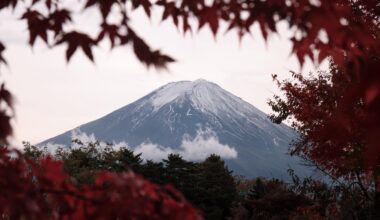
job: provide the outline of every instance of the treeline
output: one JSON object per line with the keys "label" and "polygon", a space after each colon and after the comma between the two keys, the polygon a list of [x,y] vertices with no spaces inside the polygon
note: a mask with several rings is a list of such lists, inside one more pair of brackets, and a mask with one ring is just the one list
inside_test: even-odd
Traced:
{"label": "treeline", "polygon": [[[70,175],[79,188],[85,184],[93,184],[96,172],[100,171],[123,172],[130,169],[151,181],[158,184],[171,184],[178,190],[196,207],[202,211],[205,219],[225,219],[230,216],[233,205],[237,200],[238,195],[236,189],[235,181],[230,170],[226,166],[223,160],[218,155],[211,155],[203,161],[197,162],[186,161],[179,154],[171,154],[165,159],[160,162],[155,162],[151,160],[143,161],[140,154],[136,154],[132,151],[126,148],[115,149],[112,145],[103,146],[98,142],[84,144],[78,140],[74,140],[75,144],[80,146],[75,148],[59,148],[51,155],[54,159],[63,161],[64,170]],[[45,150],[31,145],[26,142],[24,152],[27,157],[38,160],[47,154]]]}
{"label": "treeline", "polygon": [[367,195],[364,196],[359,186],[348,182],[324,182],[310,177],[301,179],[290,169],[289,174],[292,178],[292,182],[286,183],[277,179],[273,179],[267,180],[259,178],[250,180],[244,179],[237,179],[237,188],[241,195],[240,199],[232,212],[233,219],[242,219],[246,220],[257,219],[263,220],[270,219],[283,220],[281,219],[304,220],[322,220],[333,219],[344,220],[348,219],[357,220],[361,219],[363,220],[374,219],[373,201],[366,196],[374,196],[374,190],[369,190]]}
{"label": "treeline", "polygon": [[[95,174],[100,171],[121,172],[132,170],[149,180],[160,185],[171,184],[178,190],[197,208],[201,210],[205,219],[348,219],[373,219],[373,205],[369,197],[373,195],[373,190],[368,189],[365,195],[358,185],[346,182],[332,182],[326,183],[310,178],[301,179],[292,171],[288,171],[293,180],[290,184],[277,179],[268,180],[261,178],[249,179],[239,176],[234,176],[219,156],[211,155],[203,161],[195,162],[187,161],[177,154],[171,154],[160,162],[150,160],[144,161],[141,156],[126,148],[115,149],[112,145],[101,146],[99,142],[85,143],[75,140],[76,148],[60,148],[51,156],[57,160],[62,160],[64,169],[72,178],[73,182],[79,187],[89,184],[93,184]],[[46,150],[31,145],[26,142],[24,153],[27,157],[37,161],[46,156]]]}

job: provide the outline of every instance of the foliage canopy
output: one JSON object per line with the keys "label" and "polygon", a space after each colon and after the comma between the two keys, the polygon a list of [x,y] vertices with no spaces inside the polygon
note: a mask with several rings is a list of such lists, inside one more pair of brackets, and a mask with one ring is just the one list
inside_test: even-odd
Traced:
{"label": "foliage canopy", "polygon": [[[63,44],[67,45],[66,58],[68,62],[76,51],[81,48],[90,60],[94,60],[92,49],[108,38],[112,47],[130,45],[139,60],[147,66],[165,68],[174,58],[150,47],[142,37],[131,27],[129,17],[132,11],[141,7],[149,18],[153,10],[162,9],[162,20],[172,20],[174,24],[185,33],[207,25],[215,35],[219,31],[221,22],[228,23],[228,30],[235,30],[240,37],[249,33],[253,24],[258,24],[265,39],[271,34],[277,32],[276,23],[287,22],[292,33],[290,39],[293,44],[292,52],[298,59],[301,65],[309,58],[317,64],[329,57],[334,62],[337,71],[331,71],[331,80],[339,79],[345,84],[326,83],[325,75],[315,81],[307,81],[300,75],[294,75],[307,89],[291,84],[285,90],[295,97],[295,104],[301,104],[290,109],[286,102],[279,101],[280,120],[290,114],[295,115],[302,124],[294,125],[305,133],[306,141],[323,147],[307,148],[297,147],[298,152],[321,164],[336,176],[348,175],[358,167],[366,174],[374,173],[376,186],[375,203],[380,211],[380,178],[378,173],[380,124],[380,64],[379,60],[380,46],[380,4],[378,0],[227,0],[181,0],[177,1],[163,0],[154,1],[146,0],[79,0],[84,6],[84,10],[96,9],[102,17],[102,21],[99,25],[100,30],[96,37],[89,36],[78,26],[76,31],[65,28],[73,22],[71,9],[62,7],[62,0],[1,0],[0,5],[0,12],[7,8],[24,7],[21,19],[27,22],[30,46],[40,39],[50,47]],[[29,167],[37,167],[22,157],[12,160],[8,156],[10,150],[0,149],[2,175],[8,177],[0,183],[11,192],[18,186],[20,191],[32,197],[22,210],[15,210],[11,203],[4,204],[3,212],[12,215],[30,214],[38,219],[43,212],[34,212],[37,207],[43,207],[44,201],[40,194],[26,193],[41,191],[40,186],[58,187],[59,190],[72,190],[66,183],[60,170],[61,165],[48,159],[43,161],[42,169],[33,170],[28,174]],[[12,133],[13,102],[11,94],[3,84],[0,88],[0,144],[7,144],[7,139]],[[97,183],[102,184],[108,179],[111,183],[110,192],[127,192],[117,186],[125,184],[133,177],[129,187],[138,187],[141,180],[130,173],[118,174],[103,173]],[[88,205],[80,199],[58,193],[52,197],[57,204],[70,206],[74,203]],[[168,206],[181,211],[183,207],[196,216],[189,206],[183,206],[170,199],[164,199],[158,202],[170,202]],[[76,192],[92,196],[106,196],[106,201],[120,201],[119,197],[108,197],[104,194],[93,194],[94,188],[89,191]],[[6,64],[5,50],[7,46],[0,42],[0,64]],[[119,14],[120,20],[112,23],[109,18],[112,11]],[[328,105],[321,106],[318,102],[318,95],[325,97]],[[154,192],[160,188],[147,184]],[[17,185],[21,179],[26,181],[26,185]],[[316,118],[307,118],[310,113],[315,114]],[[190,20],[194,20],[196,25],[192,27]],[[120,210],[115,210],[114,215],[120,214]],[[152,193],[154,198],[162,195]],[[119,206],[111,202],[106,205]],[[353,156],[353,152],[358,153],[359,157]],[[296,92],[302,92],[303,99]],[[93,209],[88,212],[94,213],[98,210]],[[52,213],[59,216],[62,212]],[[161,167],[155,165],[156,170]],[[70,210],[61,208],[57,210]],[[36,177],[38,182],[33,182]],[[167,198],[165,193],[162,198]],[[332,96],[326,96],[326,92]]]}

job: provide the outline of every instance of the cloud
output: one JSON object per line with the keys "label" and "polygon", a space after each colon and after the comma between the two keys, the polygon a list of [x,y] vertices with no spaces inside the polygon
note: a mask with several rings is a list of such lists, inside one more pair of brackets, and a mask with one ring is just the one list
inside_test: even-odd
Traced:
{"label": "cloud", "polygon": [[224,144],[220,143],[218,138],[212,130],[208,129],[199,129],[195,138],[185,135],[179,148],[180,149],[174,149],[166,147],[151,143],[144,143],[140,145],[134,149],[135,152],[142,153],[143,158],[155,161],[159,161],[167,157],[168,154],[173,153],[180,154],[184,159],[188,160],[197,161],[202,160],[212,154],[218,155],[222,158],[227,159],[237,158],[237,152],[234,148]]}
{"label": "cloud", "polygon": [[45,154],[54,155],[56,151],[60,148],[64,149],[63,148],[66,146],[57,144],[51,143],[50,142],[48,143],[43,147],[44,151]]}
{"label": "cloud", "polygon": [[216,136],[210,136],[206,137],[199,133],[193,140],[186,139],[182,140],[181,149],[182,150],[180,153],[185,159],[192,160],[202,160],[209,156],[209,155],[214,154],[218,155],[223,158],[228,159],[237,157],[237,152],[234,148],[227,145],[221,144]]}
{"label": "cloud", "polygon": [[113,149],[118,150],[121,148],[124,148],[131,149],[128,144],[129,143],[127,143],[123,141],[121,142],[117,142],[119,143],[113,142],[112,145]]}
{"label": "cloud", "polygon": [[176,151],[168,147],[164,147],[156,144],[150,143],[143,143],[135,148],[134,151],[136,153],[141,153],[142,158],[146,159],[147,160],[160,161],[163,159],[167,158],[168,155],[172,153],[177,153]]}
{"label": "cloud", "polygon": [[[70,146],[65,145],[61,144],[57,144],[50,142],[40,147],[44,152],[46,154],[54,155],[58,148],[59,149],[63,150],[76,149],[87,145],[90,143],[94,143],[98,141],[98,142],[99,144],[97,146],[98,150],[103,150],[109,145],[105,142],[99,141],[97,139],[95,135],[93,134],[88,134],[84,132],[81,132],[80,129],[74,129],[71,133],[71,140],[79,140],[84,145],[74,142],[72,142]],[[112,145],[113,149],[118,150],[121,148],[124,148],[131,149],[127,143],[123,141],[124,142],[113,142]]]}
{"label": "cloud", "polygon": [[[78,129],[74,129],[71,133],[71,140],[78,140],[85,144],[88,143],[93,143],[97,141],[94,134],[88,134],[84,132],[81,132],[79,128]],[[77,146],[77,144],[73,143],[74,146]]]}
{"label": "cloud", "polygon": [[[170,154],[180,154],[185,159],[195,161],[203,160],[211,154],[215,154],[225,159],[230,159],[237,158],[237,152],[234,147],[225,144],[221,144],[216,134],[210,129],[199,129],[195,137],[193,138],[188,135],[184,135],[180,147],[176,149],[159,145],[151,142],[145,142],[134,148],[130,147],[127,142],[112,143],[115,150],[119,149],[122,147],[133,150],[136,154],[141,153],[142,158],[147,160],[160,161],[166,158]],[[71,136],[72,140],[80,140],[84,145],[96,142],[97,140],[94,134],[87,134],[77,129],[72,131]],[[66,147],[61,145],[49,143],[43,147],[47,153],[52,154],[60,147]],[[73,142],[70,148],[75,149],[81,147],[82,145]],[[99,150],[103,149],[108,145],[104,142],[99,142]]]}

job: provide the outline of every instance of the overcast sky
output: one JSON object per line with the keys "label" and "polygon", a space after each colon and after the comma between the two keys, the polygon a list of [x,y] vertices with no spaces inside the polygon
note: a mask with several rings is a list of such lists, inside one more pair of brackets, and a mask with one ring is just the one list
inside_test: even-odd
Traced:
{"label": "overcast sky", "polygon": [[[294,57],[290,57],[291,45],[287,39],[288,33],[286,24],[279,24],[280,35],[272,36],[267,45],[263,40],[257,27],[253,27],[253,36],[247,36],[239,43],[236,33],[232,32],[225,34],[221,30],[215,39],[207,28],[191,35],[184,36],[169,22],[159,22],[158,13],[150,20],[146,18],[142,11],[138,9],[132,16],[133,25],[138,33],[153,47],[173,56],[179,61],[169,66],[169,71],[157,71],[153,69],[148,69],[137,60],[129,47],[118,48],[110,51],[106,44],[95,50],[95,64],[90,62],[80,51],[75,54],[71,62],[67,64],[65,60],[65,46],[49,49],[38,41],[33,49],[26,44],[28,40],[25,23],[17,19],[17,15],[13,15],[10,11],[0,13],[0,41],[6,42],[7,48],[5,55],[10,67],[1,68],[1,77],[15,95],[17,102],[16,108],[15,137],[16,143],[24,140],[36,143],[98,118],[138,99],[160,86],[172,81],[191,80],[202,78],[217,83],[222,87],[267,113],[271,111],[266,102],[273,94],[278,92],[271,78],[271,74],[277,74],[282,78],[289,76],[289,70],[300,71],[298,63]],[[98,16],[95,12],[88,11],[80,19],[79,26],[91,33],[95,33]],[[307,72],[313,69],[313,65],[309,61],[302,71]]]}

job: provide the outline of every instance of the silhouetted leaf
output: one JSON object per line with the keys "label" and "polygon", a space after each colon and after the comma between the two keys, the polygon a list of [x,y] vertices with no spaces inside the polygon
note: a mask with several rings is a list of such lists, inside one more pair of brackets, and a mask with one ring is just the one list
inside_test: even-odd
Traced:
{"label": "silhouetted leaf", "polygon": [[5,50],[6,49],[4,45],[0,42],[0,65],[2,63],[6,64],[7,63],[3,55],[3,53]]}
{"label": "silhouetted leaf", "polygon": [[47,43],[48,39],[47,38],[47,31],[49,30],[50,26],[49,22],[39,11],[33,10],[28,10],[22,15],[21,19],[23,19],[27,21],[30,38],[29,39],[29,44],[33,46],[37,37],[40,37],[43,41]]}
{"label": "silhouetted leaf", "polygon": [[65,43],[69,46],[68,47],[66,51],[66,60],[69,61],[76,50],[80,47],[88,58],[92,61],[94,60],[92,50],[91,48],[95,45],[96,45],[96,41],[91,38],[86,34],[81,33],[74,31],[67,33],[63,34],[61,38],[56,42],[57,45]]}

